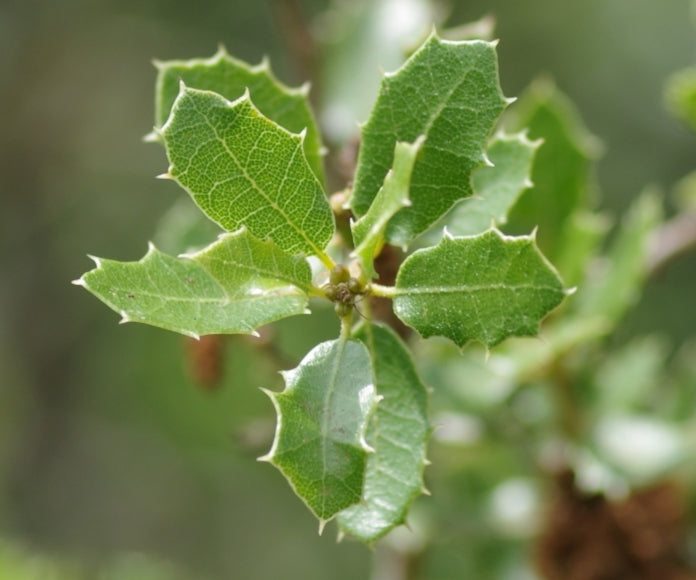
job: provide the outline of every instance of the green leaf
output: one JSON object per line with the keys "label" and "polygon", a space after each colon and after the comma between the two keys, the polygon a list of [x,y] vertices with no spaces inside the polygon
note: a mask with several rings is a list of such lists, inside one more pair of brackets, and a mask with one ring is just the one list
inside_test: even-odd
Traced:
{"label": "green leaf", "polygon": [[215,93],[182,87],[169,119],[161,130],[170,162],[169,174],[190,193],[197,205],[212,219],[230,232],[244,226],[259,239],[271,238],[283,251],[324,256],[323,251],[334,233],[333,214],[319,182],[307,163],[302,147],[303,135],[293,135],[262,115],[245,95],[232,103]]}
{"label": "green leaf", "polygon": [[403,209],[390,221],[386,237],[394,245],[405,245],[436,222],[455,202],[472,194],[471,176],[474,170],[486,162],[485,149],[488,138],[506,103],[499,86],[495,44],[483,41],[443,41],[433,34],[396,73],[384,75],[377,101],[363,130],[355,186],[350,203],[358,217],[366,213],[392,164],[395,144],[400,141],[411,142],[425,134],[426,140],[413,170],[410,192],[412,206]]}
{"label": "green leaf", "polygon": [[395,146],[393,167],[387,174],[380,190],[365,215],[351,226],[355,248],[354,254],[359,258],[364,273],[371,279],[377,276],[373,266],[374,259],[381,248],[384,241],[384,233],[388,222],[395,213],[410,203],[408,197],[411,174],[416,158],[424,139],[421,137],[411,144],[399,142]]}
{"label": "green leaf", "polygon": [[305,357],[297,368],[282,373],[286,383],[286,389],[281,393],[268,392],[276,408],[278,419],[276,434],[270,452],[260,460],[268,461],[280,470],[300,497],[321,522],[321,527],[340,511],[361,500],[367,456],[370,449],[365,440],[367,425],[377,403],[372,368],[368,352],[364,345],[357,341],[340,339],[319,344]]}
{"label": "green leaf", "polygon": [[510,227],[505,230],[512,232],[527,232],[538,227],[538,243],[543,252],[556,264],[555,256],[560,249],[559,240],[566,226],[567,221],[576,209],[585,209],[591,207],[596,188],[593,172],[594,161],[599,157],[600,145],[596,138],[589,133],[574,106],[549,80],[539,80],[531,85],[516,107],[510,110],[514,130],[528,130],[529,138],[535,140],[542,139],[543,143],[536,156],[532,172],[532,180],[534,187],[523,194],[509,216]]}
{"label": "green leaf", "polygon": [[266,59],[255,67],[233,58],[221,47],[215,55],[208,59],[175,60],[155,63],[158,70],[155,107],[155,123],[158,128],[166,122],[178,93],[181,81],[193,88],[216,92],[231,101],[241,97],[247,89],[253,101],[263,115],[277,123],[292,133],[299,133],[306,129],[306,135],[303,145],[306,157],[316,176],[323,184],[322,146],[318,129],[307,99],[309,88],[308,84],[298,88],[285,87],[274,76]]}
{"label": "green leaf", "polygon": [[311,286],[311,273],[308,263],[299,256],[289,256],[272,243],[260,241],[244,230],[231,234],[223,234],[217,241],[201,252],[176,258],[160,252],[152,244],[144,258],[137,262],[121,262],[94,257],[97,267],[74,282],[84,287],[122,316],[122,322],[142,322],[195,337],[205,334],[234,333],[251,334],[257,327],[288,316],[305,313]]}
{"label": "green leaf", "polygon": [[216,239],[222,232],[217,225],[203,215],[198,207],[194,204],[190,198],[181,196],[175,202],[164,214],[158,222],[152,237],[152,241],[157,248],[166,253],[171,254],[188,253],[202,249],[210,244],[210,241]]}
{"label": "green leaf", "polygon": [[493,140],[488,149],[487,154],[493,165],[480,168],[474,174],[474,190],[477,197],[462,200],[443,219],[444,224],[452,235],[459,236],[479,234],[490,228],[493,221],[497,227],[507,222],[507,214],[524,190],[532,186],[529,175],[533,159],[541,141],[530,142],[522,132],[512,136],[500,134]]}
{"label": "green leaf", "polygon": [[685,122],[694,130],[696,130],[696,67],[692,67],[678,72],[671,77],[668,81],[665,88],[665,101],[668,108],[675,117]]}
{"label": "green leaf", "polygon": [[648,239],[662,221],[662,211],[660,199],[654,191],[646,190],[632,205],[624,219],[603,263],[597,264],[594,278],[581,287],[574,302],[577,314],[582,317],[596,317],[609,323],[608,330],[619,321],[624,314],[638,299],[647,273],[648,263]]}
{"label": "green leaf", "polygon": [[504,236],[496,230],[490,230],[478,236],[455,238],[446,235],[436,247],[416,251],[404,261],[397,277],[394,298],[394,311],[401,320],[414,328],[424,337],[439,335],[447,337],[461,347],[470,340],[477,340],[490,348],[510,336],[536,335],[540,320],[561,302],[564,296],[563,286],[559,276],[539,251],[532,236],[512,238]]}
{"label": "green leaf", "polygon": [[366,345],[374,364],[377,393],[381,399],[367,432],[367,442],[376,452],[368,456],[363,495],[363,501],[342,511],[338,516],[340,530],[368,543],[374,542],[396,526],[404,523],[407,511],[413,501],[423,490],[423,471],[426,460],[426,443],[430,431],[427,415],[427,391],[416,371],[410,354],[399,338],[388,327],[366,324],[354,335]]}

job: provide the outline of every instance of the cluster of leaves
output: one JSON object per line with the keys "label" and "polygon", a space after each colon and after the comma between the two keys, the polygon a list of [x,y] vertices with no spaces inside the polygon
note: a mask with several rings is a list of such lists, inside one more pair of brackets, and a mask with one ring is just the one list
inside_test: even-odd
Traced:
{"label": "cluster of leaves", "polygon": [[[308,88],[290,89],[275,81],[265,62],[254,68],[220,51],[211,59],[158,63],[155,130],[150,137],[164,146],[171,166],[163,178],[173,179],[187,191],[199,209],[224,231],[206,248],[172,257],[152,246],[141,261],[124,263],[95,257],[96,267],[76,281],[129,321],[143,322],[192,336],[223,333],[253,334],[261,325],[306,312],[311,297],[332,303],[341,321],[341,337],[316,346],[295,369],[283,373],[287,388],[281,393],[269,393],[278,413],[275,440],[265,459],[277,467],[323,525],[337,516],[341,531],[371,543],[404,521],[411,502],[423,489],[423,472],[428,434],[427,395],[407,348],[392,330],[371,320],[368,297],[392,298],[396,316],[424,337],[441,335],[460,347],[473,340],[491,348],[509,337],[537,334],[540,322],[567,295],[560,277],[537,247],[535,235],[506,236],[491,224],[502,224],[520,193],[529,186],[529,167],[537,146],[522,133],[495,133],[496,124],[509,102],[500,92],[495,44],[485,41],[445,41],[433,33],[397,72],[384,75],[376,103],[362,130],[360,152],[348,206],[352,214],[349,240],[339,234],[324,187],[321,140],[307,101]],[[378,285],[374,261],[387,243],[412,250],[399,269],[394,286]],[[605,302],[601,288],[593,303]],[[364,317],[353,317],[358,305]]]}

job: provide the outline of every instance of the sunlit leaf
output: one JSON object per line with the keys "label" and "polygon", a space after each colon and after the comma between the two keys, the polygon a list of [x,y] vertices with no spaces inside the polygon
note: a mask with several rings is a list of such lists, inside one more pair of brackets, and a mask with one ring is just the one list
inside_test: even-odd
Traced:
{"label": "sunlit leaf", "polygon": [[306,135],[303,145],[307,159],[319,180],[323,182],[322,147],[318,130],[307,99],[308,85],[297,88],[290,88],[283,85],[274,77],[266,60],[254,67],[230,56],[222,47],[213,57],[206,59],[159,61],[155,63],[158,71],[155,106],[155,123],[158,128],[166,122],[178,93],[181,81],[193,88],[216,92],[231,101],[240,97],[248,90],[252,100],[261,113],[292,133],[299,133],[306,129]]}
{"label": "sunlit leaf", "polygon": [[227,234],[201,252],[176,258],[163,253],[151,245],[145,257],[136,262],[125,262],[96,258],[97,267],[76,281],[121,315],[123,322],[133,321],[145,323],[193,336],[224,333],[252,333],[259,326],[285,317],[306,312],[312,275],[308,263],[300,257],[287,255],[270,242],[262,242],[243,230],[232,234]]}
{"label": "sunlit leaf", "polygon": [[244,226],[259,239],[270,238],[286,252],[321,255],[334,232],[333,215],[320,184],[307,162],[302,148],[303,136],[290,133],[261,114],[246,95],[231,103],[216,93],[183,87],[161,132],[170,162],[169,174],[190,193],[197,205],[212,219],[230,232]]}

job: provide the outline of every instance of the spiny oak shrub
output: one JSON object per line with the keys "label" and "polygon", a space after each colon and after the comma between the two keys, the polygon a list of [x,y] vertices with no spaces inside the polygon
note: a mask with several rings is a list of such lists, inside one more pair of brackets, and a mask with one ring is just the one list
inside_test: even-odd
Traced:
{"label": "spiny oak shrub", "polygon": [[[432,430],[428,418],[428,392],[420,379],[408,347],[391,328],[375,321],[370,305],[372,297],[391,299],[396,317],[423,337],[442,336],[460,347],[474,340],[491,349],[509,337],[537,335],[540,322],[568,294],[558,273],[537,247],[536,235],[504,236],[498,229],[522,192],[531,185],[529,172],[538,143],[528,140],[524,131],[509,135],[495,128],[509,103],[500,90],[495,44],[487,41],[446,41],[433,33],[396,72],[385,74],[370,117],[363,126],[354,177],[345,207],[333,208],[325,189],[322,141],[307,100],[308,89],[283,87],[272,75],[266,63],[253,67],[232,58],[222,49],[210,59],[158,63],[155,129],[149,138],[164,145],[170,166],[161,177],[174,180],[189,194],[201,212],[225,231],[204,249],[176,256],[167,255],[151,244],[145,256],[135,263],[93,258],[97,266],[76,281],[128,321],[146,323],[194,337],[210,334],[254,334],[260,326],[308,311],[310,297],[331,302],[341,322],[340,337],[313,347],[296,368],[283,372],[285,391],[267,392],[277,411],[275,438],[264,459],[279,469],[321,524],[336,517],[340,531],[370,544],[404,521],[411,503],[422,492],[427,440]],[[388,244],[408,251],[392,285],[380,284],[374,261]],[[337,228],[334,212],[351,211],[350,228]]]}

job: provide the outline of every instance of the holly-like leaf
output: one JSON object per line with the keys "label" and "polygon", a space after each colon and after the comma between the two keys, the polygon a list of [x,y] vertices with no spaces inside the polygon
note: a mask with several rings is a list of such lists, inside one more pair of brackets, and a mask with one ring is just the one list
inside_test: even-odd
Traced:
{"label": "holly-like leaf", "polygon": [[538,227],[538,243],[543,252],[555,263],[557,254],[562,251],[559,241],[566,227],[567,221],[576,210],[592,208],[596,187],[592,168],[602,149],[598,141],[586,128],[572,102],[549,81],[539,80],[531,85],[514,108],[509,111],[514,130],[527,130],[530,139],[540,139],[544,141],[537,153],[532,171],[532,180],[534,187],[526,191],[515,205],[509,216],[509,232],[527,232]]}
{"label": "holly-like leaf", "polygon": [[488,157],[493,165],[480,168],[473,175],[475,196],[461,201],[444,217],[443,224],[452,235],[459,236],[479,234],[490,228],[493,221],[497,227],[506,223],[508,213],[524,190],[532,186],[529,175],[534,156],[541,141],[530,142],[524,133],[511,136],[500,134],[492,142],[487,151]]}
{"label": "holly-like leaf", "polygon": [[397,277],[394,295],[394,311],[401,320],[414,328],[424,337],[439,335],[447,337],[461,347],[470,340],[476,340],[491,348],[509,336],[535,335],[538,331],[540,320],[561,302],[564,296],[563,285],[557,273],[539,251],[532,236],[508,237],[493,229],[477,236],[454,238],[446,234],[437,246],[417,251],[404,261]]}
{"label": "holly-like leaf", "polygon": [[430,227],[459,200],[472,194],[471,174],[486,162],[485,150],[488,137],[507,103],[499,86],[495,44],[484,41],[443,41],[433,34],[396,73],[384,75],[377,101],[363,130],[355,186],[350,204],[357,215],[362,216],[367,212],[393,162],[394,146],[399,141],[412,142],[422,134],[427,138],[413,170],[410,192],[411,206],[403,209],[393,217],[387,229],[386,238],[395,245],[406,245],[416,236]]}
{"label": "holly-like leaf", "polygon": [[367,442],[376,452],[368,456],[363,495],[363,501],[342,511],[338,516],[340,530],[368,543],[374,542],[393,528],[404,523],[407,511],[413,501],[423,490],[423,471],[426,460],[426,443],[430,431],[427,415],[427,391],[416,371],[410,354],[399,338],[388,327],[366,324],[354,335],[366,345],[374,365],[377,394],[382,397],[368,429]]}
{"label": "holly-like leaf", "polygon": [[411,144],[399,142],[395,147],[393,168],[388,172],[381,188],[366,214],[351,226],[355,248],[354,254],[359,258],[364,273],[370,278],[377,276],[373,266],[375,257],[381,248],[384,241],[384,232],[391,217],[402,208],[408,206],[410,202],[408,197],[411,174],[416,158],[424,139],[421,137]]}
{"label": "holly-like leaf", "polygon": [[281,471],[297,494],[320,520],[320,528],[338,512],[361,500],[367,456],[371,450],[365,440],[367,425],[377,403],[372,367],[367,349],[358,341],[340,339],[319,344],[305,357],[297,368],[282,373],[287,386],[282,393],[269,393],[278,414],[277,428],[271,451],[260,460],[267,460]]}
{"label": "holly-like leaf", "polygon": [[176,258],[160,252],[152,244],[144,258],[136,262],[122,262],[94,257],[97,266],[74,283],[84,287],[122,316],[122,322],[142,322],[191,336],[226,333],[250,334],[259,326],[293,315],[305,313],[311,284],[310,266],[303,258],[286,254],[270,241],[263,242],[242,230],[232,234],[224,234],[204,251]]}
{"label": "holly-like leaf", "polygon": [[334,233],[333,214],[319,182],[306,160],[302,145],[304,136],[292,134],[262,115],[251,102],[247,94],[232,103],[215,93],[182,86],[169,118],[161,132],[170,162],[169,174],[190,193],[197,205],[214,221],[230,232],[244,226],[259,239],[270,238],[283,250],[289,253],[314,254],[320,256]]}
{"label": "holly-like leaf", "polygon": [[160,128],[168,118],[173,104],[179,92],[180,82],[197,89],[213,91],[231,101],[241,97],[247,89],[253,101],[263,115],[277,123],[292,133],[299,133],[306,129],[306,134],[303,146],[308,162],[319,179],[323,184],[322,146],[318,129],[307,99],[309,88],[308,84],[298,88],[285,87],[274,76],[266,59],[255,66],[233,58],[221,47],[215,55],[208,59],[175,60],[155,63],[158,71],[155,106],[155,125]]}

